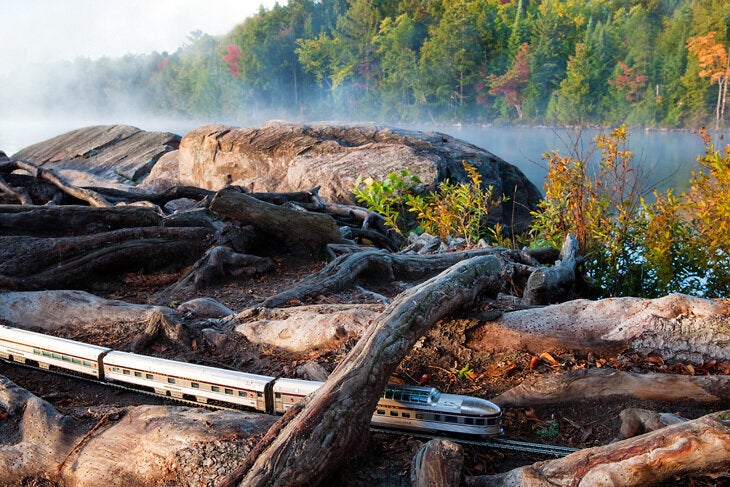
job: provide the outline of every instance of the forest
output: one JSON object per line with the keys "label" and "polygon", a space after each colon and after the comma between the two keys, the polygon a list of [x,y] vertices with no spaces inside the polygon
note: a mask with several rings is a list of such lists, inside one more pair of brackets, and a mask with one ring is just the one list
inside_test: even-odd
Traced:
{"label": "forest", "polygon": [[53,80],[51,85],[26,90],[24,96],[3,100],[5,106],[26,102],[63,112],[85,106],[107,115],[112,110],[140,108],[159,116],[255,121],[273,118],[304,120],[354,118],[401,123],[418,121],[449,122],[664,127],[724,126],[730,40],[730,3],[721,0],[433,0],[288,0],[288,4],[260,10],[220,39],[198,31],[190,34],[186,44],[173,53],[157,52],[120,58],[85,59],[33,67],[40,79]]}

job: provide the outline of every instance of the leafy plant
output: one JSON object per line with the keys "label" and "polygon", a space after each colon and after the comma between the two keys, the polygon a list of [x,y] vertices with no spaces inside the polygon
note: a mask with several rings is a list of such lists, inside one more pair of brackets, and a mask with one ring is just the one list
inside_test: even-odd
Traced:
{"label": "leafy plant", "polygon": [[698,160],[703,169],[692,175],[689,191],[677,198],[671,190],[662,195],[654,193],[655,202],[650,203],[641,197],[642,186],[641,175],[632,165],[633,155],[626,147],[628,133],[623,126],[608,134],[596,137],[594,147],[602,155],[595,174],[590,173],[585,162],[579,158],[561,157],[556,151],[546,156],[550,167],[545,188],[546,196],[534,214],[531,236],[534,245],[548,244],[558,248],[567,232],[576,235],[589,273],[602,287],[607,296],[625,295],[653,297],[675,292],[715,296],[725,296],[730,285],[730,157],[727,149],[723,152],[716,151],[705,131],[699,132],[705,139],[706,151]]}
{"label": "leafy plant", "polygon": [[421,183],[420,179],[405,169],[397,173],[389,173],[383,181],[376,181],[369,177],[365,178],[358,176],[352,188],[357,201],[366,205],[369,210],[382,215],[387,225],[403,236],[411,228],[406,218],[406,200],[414,191],[414,187]]}
{"label": "leafy plant", "polygon": [[475,168],[464,161],[463,166],[469,178],[469,182],[454,184],[447,180],[440,183],[436,191],[425,196],[417,195],[410,195],[405,198],[410,211],[414,213],[419,224],[424,231],[444,238],[448,236],[465,238],[469,244],[475,244],[483,235],[484,224],[491,208],[497,204],[492,200],[493,192],[493,186],[483,188],[481,176]]}
{"label": "leafy plant", "polygon": [[559,432],[559,423],[555,420],[551,420],[547,422],[546,426],[540,428],[535,431],[537,435],[544,439],[553,439],[558,436]]}
{"label": "leafy plant", "polygon": [[[388,174],[382,182],[360,176],[356,179],[353,189],[357,201],[365,204],[369,210],[381,214],[385,220],[386,224],[402,235],[416,229],[445,238],[449,236],[462,237],[470,244],[474,244],[485,235],[485,223],[490,211],[498,202],[493,201],[493,186],[483,188],[481,176],[477,169],[463,161],[464,168],[469,178],[468,183],[452,183],[448,180],[441,182],[435,190],[424,196],[415,192],[415,186],[422,182],[407,170]],[[501,227],[491,234],[504,241]],[[412,218],[407,218],[406,212],[411,214]]]}
{"label": "leafy plant", "polygon": [[460,380],[470,380],[475,379],[476,375],[473,369],[467,364],[460,368],[457,368],[456,363],[452,370],[456,376]]}

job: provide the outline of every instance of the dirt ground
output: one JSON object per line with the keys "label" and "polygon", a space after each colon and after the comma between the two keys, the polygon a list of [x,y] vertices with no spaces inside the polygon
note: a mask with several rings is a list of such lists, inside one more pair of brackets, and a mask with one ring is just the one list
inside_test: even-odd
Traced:
{"label": "dirt ground", "polygon": [[[392,377],[392,381],[433,386],[443,391],[489,398],[516,386],[529,376],[553,374],[576,368],[613,367],[637,371],[657,370],[657,364],[644,361],[627,351],[617,357],[578,356],[551,350],[540,360],[521,350],[498,353],[465,349],[462,344],[474,311],[494,311],[495,302],[483,301],[477,310],[464,310],[464,314],[442,322],[417,344]],[[688,418],[695,418],[714,411],[701,405],[632,401],[584,401],[550,407],[506,408],[504,412],[504,433],[510,439],[583,448],[609,443],[617,434],[620,426],[618,415],[624,408],[637,407],[678,414]],[[111,278],[86,290],[101,296],[130,302],[174,305],[198,297],[210,297],[235,311],[240,311],[261,299],[286,289],[302,278],[324,266],[324,262],[315,263],[278,259],[275,269],[265,275],[240,279],[203,290],[170,297],[170,302],[157,303],[155,294],[180,275],[168,274],[139,275],[131,274]],[[315,361],[331,372],[354,343],[347,343],[341,350],[295,354],[254,346],[241,337],[223,350],[202,346],[194,350],[180,348],[179,344],[160,340],[144,353],[275,376],[293,376],[297,366],[307,361]],[[139,404],[164,404],[166,400],[85,383],[51,374],[43,374],[0,362],[0,373],[52,404],[62,412],[81,418],[87,408],[122,407]],[[379,485],[408,486],[411,459],[424,441],[409,435],[372,434],[363,459],[331,481],[332,485],[363,486]],[[522,454],[465,446],[464,475],[491,474],[547,459],[538,455]],[[361,283],[362,288],[326,296],[320,296],[307,303],[373,303],[373,293],[391,297],[402,290],[402,285],[370,281]],[[115,329],[110,327],[85,336],[67,336],[74,339],[122,349],[141,329]],[[678,486],[730,485],[730,479],[674,479],[672,484]],[[29,479],[26,486],[50,486],[45,480]],[[669,373],[682,368],[663,363]]]}

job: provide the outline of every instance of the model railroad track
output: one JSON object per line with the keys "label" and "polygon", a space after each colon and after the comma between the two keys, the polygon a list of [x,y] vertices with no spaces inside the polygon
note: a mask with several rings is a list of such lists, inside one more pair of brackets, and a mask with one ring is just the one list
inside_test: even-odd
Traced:
{"label": "model railroad track", "polygon": [[422,433],[376,428],[371,428],[371,431],[379,433],[411,436],[416,438],[429,439],[446,439],[458,443],[487,448],[513,451],[536,454],[547,456],[564,457],[579,450],[575,448],[545,444],[526,442],[501,438],[471,439],[466,438],[426,434]]}
{"label": "model railroad track", "polygon": [[[529,453],[547,456],[563,457],[579,450],[575,448],[511,440],[503,438],[485,439],[473,439],[457,437],[448,437],[401,430],[371,427],[372,432],[426,439],[433,439],[444,438],[459,443],[480,447]],[[128,392],[145,395],[159,399],[196,407],[203,407],[215,410],[248,411],[244,408],[237,408],[220,404],[214,402],[204,403],[171,396],[163,396],[153,392],[126,386],[122,384],[101,381],[89,376],[79,375],[55,369],[46,369],[33,365],[0,358],[2,362],[12,365],[65,377],[107,387],[111,387]]]}

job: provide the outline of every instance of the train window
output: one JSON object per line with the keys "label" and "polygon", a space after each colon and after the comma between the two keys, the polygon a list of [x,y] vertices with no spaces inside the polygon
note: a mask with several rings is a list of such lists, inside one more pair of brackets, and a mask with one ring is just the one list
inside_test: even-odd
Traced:
{"label": "train window", "polygon": [[214,392],[220,392],[220,387],[216,386],[211,386],[211,391]]}
{"label": "train window", "polygon": [[483,425],[485,424],[485,420],[483,418],[479,418],[477,419],[476,420],[476,425]]}
{"label": "train window", "polygon": [[474,419],[472,418],[464,418],[464,423],[468,425],[473,425],[474,423]]}
{"label": "train window", "polygon": [[176,382],[174,378],[168,377],[167,380],[167,382],[171,384],[175,384]]}
{"label": "train window", "polygon": [[276,394],[275,392],[275,398],[279,399],[280,397],[281,399],[281,393],[277,392]]}
{"label": "train window", "polygon": [[492,418],[487,420],[487,424],[492,425],[498,424],[497,423],[497,419]]}
{"label": "train window", "polygon": [[142,373],[138,371],[135,371],[134,374],[135,377],[142,377]]}
{"label": "train window", "polygon": [[155,379],[153,374],[146,373],[148,374],[145,374],[146,379],[151,380]]}
{"label": "train window", "polygon": [[435,414],[433,419],[436,421],[441,421],[441,415],[437,414]]}
{"label": "train window", "polygon": [[380,415],[385,415],[385,411],[381,409],[379,409],[378,411],[377,409],[377,414]]}
{"label": "train window", "polygon": [[131,375],[131,371],[127,369],[123,369],[123,375]]}
{"label": "train window", "polygon": [[424,418],[423,414],[417,413],[416,412],[415,418],[421,420],[425,419]]}
{"label": "train window", "polygon": [[398,412],[396,411],[390,411],[390,416],[398,416]]}
{"label": "train window", "polygon": [[246,392],[244,391],[239,391],[238,393],[239,397],[246,397]]}
{"label": "train window", "polygon": [[191,386],[192,388],[196,388],[196,389],[200,387],[199,384],[200,383],[195,382],[191,382]]}
{"label": "train window", "polygon": [[224,389],[225,394],[231,395],[233,394],[233,390],[231,389],[225,388],[227,389]]}
{"label": "train window", "polygon": [[257,392],[257,396],[259,397],[263,397],[263,393],[261,392]]}
{"label": "train window", "polygon": [[52,358],[59,359],[63,358],[62,357],[61,355],[56,353],[52,353]]}
{"label": "train window", "polygon": [[392,390],[386,390],[384,395],[386,399],[393,399],[393,394],[394,394]]}
{"label": "train window", "polygon": [[457,417],[453,416],[446,415],[445,418],[445,422],[452,423],[457,423],[458,420]]}
{"label": "train window", "polygon": [[43,350],[42,355],[46,357],[51,357],[51,353],[46,351],[44,351]]}
{"label": "train window", "polygon": [[33,351],[34,354],[41,355],[41,350],[37,349],[34,348]]}
{"label": "train window", "polygon": [[119,368],[117,367],[113,367],[112,370],[114,372],[119,372]]}
{"label": "train window", "polygon": [[71,359],[72,363],[77,364],[81,364],[81,360],[77,358],[73,358]]}
{"label": "train window", "polygon": [[63,355],[61,356],[62,360],[67,362],[71,362],[71,357],[70,357]]}
{"label": "train window", "polygon": [[402,413],[402,417],[406,418],[410,418],[411,417],[410,413],[404,412]]}
{"label": "train window", "polygon": [[85,366],[90,367],[92,365],[90,361],[84,360],[83,359],[82,364]]}

